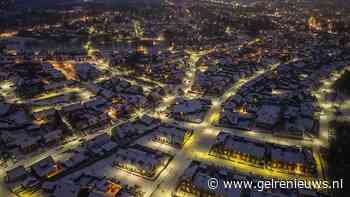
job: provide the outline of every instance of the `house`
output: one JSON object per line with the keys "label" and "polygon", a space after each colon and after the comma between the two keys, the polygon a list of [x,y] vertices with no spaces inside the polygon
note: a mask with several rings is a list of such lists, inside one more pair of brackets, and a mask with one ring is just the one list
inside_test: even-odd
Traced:
{"label": "house", "polygon": [[25,166],[19,166],[6,172],[6,176],[5,178],[6,182],[10,183],[13,182],[19,181],[23,181],[28,177],[28,173],[24,167]]}
{"label": "house", "polygon": [[74,65],[74,70],[75,68],[76,73],[79,77],[79,79],[85,81],[94,79],[98,78],[101,74],[99,70],[96,67],[96,65],[87,63],[79,63]]}
{"label": "house", "polygon": [[57,129],[57,130],[47,132],[49,133],[44,134],[42,138],[43,138],[44,143],[48,145],[56,142],[63,138],[63,134],[62,130]]}
{"label": "house", "polygon": [[127,122],[116,127],[112,129],[112,133],[113,139],[114,139],[119,143],[127,143],[140,136],[155,129],[156,128],[160,125],[160,120],[158,119],[153,118],[147,115],[145,115],[141,117],[132,122]]}
{"label": "house", "polygon": [[71,155],[65,160],[59,162],[66,168],[69,169],[77,166],[85,162],[90,158],[83,152],[81,152],[76,150],[71,153],[66,153]]}
{"label": "house", "polygon": [[299,174],[312,174],[316,173],[316,162],[313,155],[312,151],[306,148],[302,148],[287,146],[285,146],[273,144],[274,145],[271,145],[268,151],[269,151],[270,159],[269,157],[268,167],[281,170],[281,171],[285,171],[292,172]]}
{"label": "house", "polygon": [[119,149],[116,154],[116,159],[115,157],[114,165],[120,168],[151,178],[155,176],[157,174],[159,167],[164,166],[168,162],[169,158],[165,156],[160,152],[153,150],[149,150],[149,151],[142,148],[137,148],[129,147],[131,148],[123,149]]}
{"label": "house", "polygon": [[93,192],[89,194],[89,197],[101,196],[102,197],[115,197],[119,194],[123,187],[120,185],[109,180],[103,179],[104,180],[99,180],[95,185],[94,191]]}
{"label": "house", "polygon": [[210,150],[210,154],[214,154],[215,156],[230,160],[237,161],[241,161],[256,165],[263,168],[265,164],[266,148],[264,143],[250,138],[246,138],[232,135],[224,132],[220,132],[217,137],[216,143],[212,147]]}
{"label": "house", "polygon": [[248,180],[249,177],[246,176],[225,168],[221,168],[210,165],[205,164],[197,161],[193,161],[180,177],[177,184],[175,191],[173,193],[173,197],[190,196],[210,196],[233,197],[239,197],[243,195],[244,191],[240,188],[235,188],[229,189],[225,188],[223,184],[218,184],[218,187],[215,189],[210,189],[208,186],[208,180],[214,178],[220,182],[226,180],[239,181]]}
{"label": "house", "polygon": [[56,163],[52,157],[50,156],[48,157],[43,159],[35,163],[30,167],[34,174],[40,178],[44,179],[52,177],[62,172],[63,171],[63,167]]}
{"label": "house", "polygon": [[81,103],[74,104],[64,107],[60,111],[60,113],[67,122],[75,129],[85,132],[94,132],[105,128],[111,124],[111,118],[109,117],[107,108],[109,107],[109,103],[101,97],[96,97],[85,102]]}
{"label": "house", "polygon": [[16,143],[19,147],[22,152],[25,153],[29,153],[35,150],[39,147],[39,142],[41,138],[40,136],[33,137],[26,135],[24,136],[22,136],[16,139]]}
{"label": "house", "polygon": [[45,110],[34,112],[33,111],[32,115],[35,121],[42,122],[40,121],[48,122],[56,120],[57,115],[57,111],[53,108],[50,109],[46,110]]}
{"label": "house", "polygon": [[108,134],[104,133],[104,134],[99,135],[92,139],[86,142],[86,144],[88,151],[89,151],[95,155],[102,155],[114,149],[118,146],[117,143],[113,142]]}
{"label": "house", "polygon": [[205,115],[209,109],[212,103],[208,100],[202,99],[192,99],[190,100],[181,98],[177,98],[174,103],[171,107],[171,116],[175,118],[175,119],[187,121],[192,122],[199,123],[203,121]]}
{"label": "house", "polygon": [[263,105],[257,113],[256,125],[259,127],[261,127],[267,129],[272,129],[277,123],[280,119],[280,117],[281,107],[277,105]]}
{"label": "house", "polygon": [[153,137],[153,140],[161,143],[167,144],[180,148],[182,148],[184,144],[188,141],[191,136],[193,132],[194,131],[184,128],[182,128],[170,125],[162,125],[157,128],[155,133]]}

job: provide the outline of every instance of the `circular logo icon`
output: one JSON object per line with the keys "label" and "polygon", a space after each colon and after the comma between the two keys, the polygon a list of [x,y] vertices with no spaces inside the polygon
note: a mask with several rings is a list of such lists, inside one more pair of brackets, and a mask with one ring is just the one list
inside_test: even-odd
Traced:
{"label": "circular logo icon", "polygon": [[214,178],[210,178],[208,181],[208,188],[211,190],[216,190],[218,188],[219,184],[219,183],[218,179]]}

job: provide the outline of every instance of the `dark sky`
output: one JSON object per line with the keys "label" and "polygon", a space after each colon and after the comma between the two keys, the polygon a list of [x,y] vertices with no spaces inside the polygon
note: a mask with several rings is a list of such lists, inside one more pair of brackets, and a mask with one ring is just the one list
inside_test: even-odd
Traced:
{"label": "dark sky", "polygon": [[[58,3],[60,4],[65,3],[71,3],[82,2],[85,0],[15,0],[17,6],[24,7],[38,7],[54,5]],[[163,1],[161,0],[91,0],[94,1],[98,2],[117,3],[115,4],[122,3],[131,3],[135,5],[140,4],[142,4],[147,3],[145,4],[156,3]],[[337,2],[339,6],[349,6],[350,4],[350,0],[332,0],[333,2]],[[243,3],[249,1],[256,1],[254,0],[241,0],[242,2]],[[309,1],[313,1],[315,0],[311,0]]]}
{"label": "dark sky", "polygon": [[[59,3],[70,3],[79,2],[83,2],[83,0],[15,0],[17,5],[26,6],[32,6],[49,5],[53,5]],[[120,3],[144,3],[159,2],[162,0],[92,0],[97,2]]]}
{"label": "dark sky", "polygon": [[81,0],[17,0],[15,1],[17,5],[22,6],[26,6],[24,7],[30,6],[34,6],[47,5],[59,3],[65,3],[77,1],[75,2],[83,1]]}

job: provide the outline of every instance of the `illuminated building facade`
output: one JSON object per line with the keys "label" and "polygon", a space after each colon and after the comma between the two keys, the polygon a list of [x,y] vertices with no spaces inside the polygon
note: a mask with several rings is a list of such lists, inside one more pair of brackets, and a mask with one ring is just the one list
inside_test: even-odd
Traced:
{"label": "illuminated building facade", "polygon": [[273,144],[268,151],[269,156],[266,162],[266,168],[272,169],[276,169],[280,171],[299,174],[315,174],[317,170],[316,169],[316,163],[312,151],[305,148],[292,147]]}
{"label": "illuminated building facade", "polygon": [[229,160],[237,161],[241,161],[255,165],[260,167],[264,167],[265,163],[266,151],[265,145],[261,142],[248,139],[241,137],[235,136],[225,133],[220,133],[217,138],[217,142],[211,149],[211,154]]}
{"label": "illuminated building facade", "polygon": [[173,146],[178,148],[182,148],[185,143],[189,140],[193,132],[193,131],[186,128],[182,128],[176,127],[169,125],[165,125],[167,126],[160,126],[157,130],[156,134],[154,135],[153,140],[154,141],[164,144],[169,144],[167,145]]}
{"label": "illuminated building facade", "polygon": [[156,176],[165,165],[169,162],[169,158],[160,152],[158,152],[153,150],[149,150],[144,147],[140,148],[141,147],[135,148],[121,149],[118,150],[116,158],[113,164],[117,167],[145,177],[152,178]]}
{"label": "illuminated building facade", "polygon": [[227,133],[222,132],[218,135],[216,144],[213,145],[210,151],[210,154],[217,157],[236,162],[241,162],[263,168],[287,173],[307,175],[314,175],[317,173],[316,164],[312,151],[306,148],[302,148],[291,146],[284,146],[275,144],[271,144],[256,140],[244,137],[235,136]]}

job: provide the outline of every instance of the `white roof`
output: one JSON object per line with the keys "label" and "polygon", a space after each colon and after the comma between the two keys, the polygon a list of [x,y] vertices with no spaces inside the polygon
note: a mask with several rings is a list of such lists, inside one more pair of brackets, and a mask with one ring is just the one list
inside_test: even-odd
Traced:
{"label": "white roof", "polygon": [[141,164],[142,162],[144,168],[155,166],[161,162],[161,159],[154,154],[142,151],[142,150],[131,148],[127,148],[129,149],[122,149],[118,150],[118,155],[121,155],[127,158],[127,160],[131,161],[135,161],[134,165],[135,164]]}
{"label": "white roof", "polygon": [[257,112],[257,116],[258,116],[256,120],[258,122],[273,125],[271,124],[275,124],[278,120],[279,114],[281,109],[280,106],[274,105],[263,105],[261,109]]}
{"label": "white roof", "polygon": [[69,168],[72,167],[73,167],[82,162],[86,160],[87,158],[88,157],[84,155],[86,154],[80,153],[74,153],[74,155],[73,153],[71,157],[70,155],[70,158],[62,162],[65,166]]}
{"label": "white roof", "polygon": [[157,131],[166,135],[168,135],[180,137],[184,137],[185,133],[186,135],[186,130],[184,127],[183,129],[181,128],[170,126],[160,126],[157,130]]}
{"label": "white roof", "polygon": [[185,113],[189,113],[198,111],[202,109],[202,105],[201,101],[197,100],[192,100],[190,101],[185,101],[181,103],[174,105],[172,110],[174,113],[178,113],[182,112]]}
{"label": "white roof", "polygon": [[106,151],[110,151],[118,146],[117,143],[116,143],[112,141],[111,141],[107,143],[102,146],[102,149]]}
{"label": "white roof", "polygon": [[288,148],[285,149],[274,147],[271,150],[271,157],[272,159],[289,163],[300,163],[304,164],[305,162],[305,156],[302,151],[300,151],[296,149],[292,149]]}
{"label": "white roof", "polygon": [[39,176],[41,177],[45,176],[54,169],[55,163],[52,157],[50,157],[52,156],[48,157],[39,161],[31,166],[32,170]]}
{"label": "white roof", "polygon": [[266,150],[265,147],[261,146],[259,146],[256,144],[250,141],[235,139],[231,137],[228,137],[225,142],[224,146],[230,149],[231,149],[254,156],[258,158],[263,158],[265,155]]}

